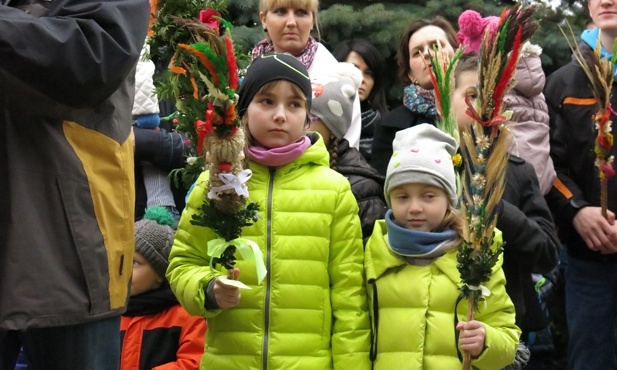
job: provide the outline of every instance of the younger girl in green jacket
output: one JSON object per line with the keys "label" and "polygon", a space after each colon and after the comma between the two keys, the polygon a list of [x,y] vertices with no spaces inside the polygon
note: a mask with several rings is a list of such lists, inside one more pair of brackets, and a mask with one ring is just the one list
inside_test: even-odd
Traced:
{"label": "younger girl in green jacket", "polygon": [[[466,318],[467,303],[464,299],[457,305],[461,278],[457,268],[457,247],[461,240],[462,221],[455,208],[457,201],[454,169],[451,158],[456,152],[456,144],[453,138],[432,125],[422,124],[397,133],[393,144],[394,152],[388,166],[385,187],[385,197],[391,209],[387,211],[385,220],[378,221],[366,247],[365,264],[373,331],[371,354],[375,369],[460,369],[459,351],[468,350],[474,358],[473,366],[480,369],[500,369],[512,363],[516,352],[520,330],[515,324],[514,306],[505,291],[505,280],[500,259],[494,267],[491,278],[485,285],[490,291],[474,320],[469,322],[459,321],[455,328],[455,312],[460,320]],[[501,240],[501,233],[497,231],[495,239]]]}
{"label": "younger girl in green jacket", "polygon": [[178,299],[190,314],[206,317],[208,325],[205,352],[201,362],[201,369],[369,369],[370,328],[363,277],[363,250],[357,204],[346,178],[329,168],[328,152],[318,134],[306,134],[311,97],[311,84],[304,65],[289,54],[269,54],[256,58],[248,69],[239,92],[238,112],[246,127],[248,146],[245,152],[252,175],[248,182],[249,200],[260,205],[260,219],[252,225],[243,228],[242,237],[254,241],[261,249],[267,270],[265,280],[258,285],[254,262],[237,259],[235,276],[252,289],[239,290],[221,283],[217,276],[226,274],[224,270],[211,272],[207,252],[207,242],[217,237],[211,229],[191,224],[191,217],[199,212],[207,193],[207,172],[199,178],[182,215],[171,253],[167,276]]}

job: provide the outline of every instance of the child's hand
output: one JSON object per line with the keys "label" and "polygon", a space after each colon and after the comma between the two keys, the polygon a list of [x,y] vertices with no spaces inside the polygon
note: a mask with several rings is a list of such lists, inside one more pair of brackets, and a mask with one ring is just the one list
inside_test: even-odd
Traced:
{"label": "child's hand", "polygon": [[483,323],[475,320],[468,322],[464,322],[462,321],[457,324],[456,329],[461,331],[459,338],[459,346],[461,350],[467,351],[474,357],[480,356],[485,346],[485,341],[486,335],[485,328]]}
{"label": "child's hand", "polygon": [[[240,300],[241,296],[240,289],[236,287],[232,287],[224,284],[220,280],[216,279],[213,290],[216,302],[219,307],[223,309],[230,308],[237,306]],[[240,271],[238,268],[234,268],[234,280],[238,279]]]}

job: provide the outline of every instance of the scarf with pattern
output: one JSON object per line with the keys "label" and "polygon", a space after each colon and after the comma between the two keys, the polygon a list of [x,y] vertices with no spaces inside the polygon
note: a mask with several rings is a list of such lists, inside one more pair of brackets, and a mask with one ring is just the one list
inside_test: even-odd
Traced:
{"label": "scarf with pattern", "polygon": [[412,112],[422,114],[432,118],[436,118],[436,111],[434,91],[425,89],[416,84],[413,83],[405,87],[403,101],[405,106]]}
{"label": "scarf with pattern", "polygon": [[[308,70],[312,63],[317,52],[318,44],[314,38],[310,36],[306,45],[300,56],[296,57]],[[271,40],[269,38],[265,38],[256,44],[251,53],[252,60],[262,55],[269,53],[274,52],[274,47]]]}

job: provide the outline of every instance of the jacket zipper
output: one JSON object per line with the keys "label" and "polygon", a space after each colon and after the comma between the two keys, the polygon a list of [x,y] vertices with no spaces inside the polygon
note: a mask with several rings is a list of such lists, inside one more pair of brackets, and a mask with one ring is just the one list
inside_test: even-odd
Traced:
{"label": "jacket zipper", "polygon": [[275,168],[269,168],[269,177],[267,201],[267,215],[266,222],[267,220],[266,241],[266,264],[268,272],[266,276],[265,316],[264,335],[263,345],[262,368],[263,370],[267,370],[268,366],[268,354],[269,332],[269,319],[270,305],[271,283],[271,278],[272,274],[271,269],[271,241],[272,227],[271,223],[272,217],[272,197],[274,182]]}

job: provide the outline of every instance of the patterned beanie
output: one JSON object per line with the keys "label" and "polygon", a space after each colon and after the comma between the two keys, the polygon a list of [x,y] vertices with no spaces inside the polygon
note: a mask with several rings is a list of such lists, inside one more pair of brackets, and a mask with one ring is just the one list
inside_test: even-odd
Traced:
{"label": "patterned beanie", "polygon": [[286,80],[297,85],[304,93],[307,99],[307,103],[309,108],[311,103],[311,85],[307,70],[303,64],[290,54],[286,53],[269,53],[257,57],[249,66],[238,91],[239,99],[237,106],[238,117],[242,117],[257,92],[267,83],[277,80]]}
{"label": "patterned beanie", "polygon": [[336,137],[340,140],[346,134],[351,125],[353,108],[353,104],[362,80],[362,74],[352,63],[339,63],[331,75],[323,75],[311,80],[312,86],[312,105],[310,110],[310,114],[319,118]]}
{"label": "patterned beanie", "polygon": [[168,260],[174,237],[174,232],[171,227],[174,221],[172,216],[166,208],[162,207],[153,207],[146,210],[145,214],[143,219],[135,223],[135,248],[148,262],[153,268],[159,277],[165,278],[166,271],[169,264]]}
{"label": "patterned beanie", "polygon": [[456,153],[456,143],[454,138],[437,128],[429,124],[422,124],[404,130],[398,131],[393,142],[393,154],[388,165],[384,189],[385,199],[391,207],[389,194],[397,186],[410,183],[420,183],[433,185],[445,190],[450,198],[450,204],[455,207],[458,201],[457,197],[455,173],[451,157]]}
{"label": "patterned beanie", "polygon": [[458,17],[459,30],[457,34],[457,39],[461,47],[466,46],[465,53],[474,52],[479,53],[486,29],[489,28],[491,34],[495,32],[499,23],[500,18],[495,16],[489,16],[484,18],[477,11],[471,10],[466,10]]}

